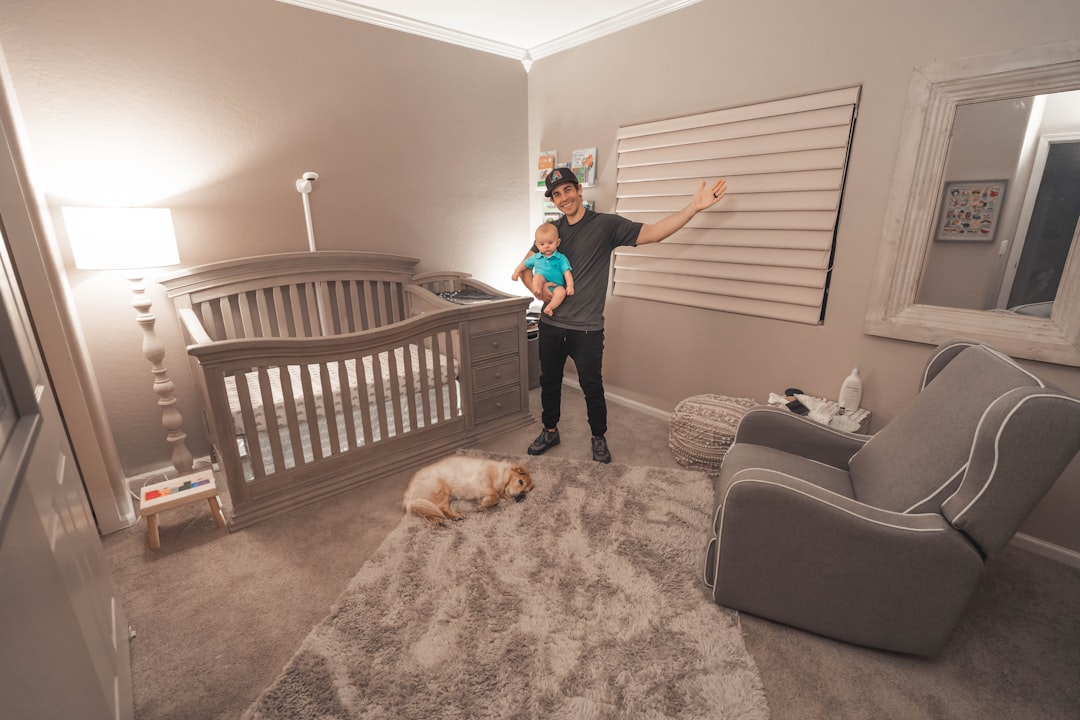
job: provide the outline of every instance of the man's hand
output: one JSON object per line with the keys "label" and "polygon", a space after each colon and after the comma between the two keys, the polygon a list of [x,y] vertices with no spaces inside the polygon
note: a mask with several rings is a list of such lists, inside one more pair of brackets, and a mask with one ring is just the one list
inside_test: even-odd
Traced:
{"label": "man's hand", "polygon": [[706,182],[702,181],[700,186],[691,202],[691,206],[695,213],[706,209],[717,203],[724,196],[726,189],[726,180],[722,178],[713,183],[711,187],[706,187]]}

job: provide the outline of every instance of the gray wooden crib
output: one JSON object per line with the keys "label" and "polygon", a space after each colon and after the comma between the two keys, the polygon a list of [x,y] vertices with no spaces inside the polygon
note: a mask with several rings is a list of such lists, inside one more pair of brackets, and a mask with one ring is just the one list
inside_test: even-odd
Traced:
{"label": "gray wooden crib", "polygon": [[492,435],[529,423],[526,310],[531,298],[506,295],[460,272],[414,274],[418,259],[390,254],[355,251],[320,251],[267,255],[220,262],[176,271],[158,279],[166,288],[177,311],[217,462],[225,476],[231,503],[230,528],[236,529],[406,468],[411,468]]}

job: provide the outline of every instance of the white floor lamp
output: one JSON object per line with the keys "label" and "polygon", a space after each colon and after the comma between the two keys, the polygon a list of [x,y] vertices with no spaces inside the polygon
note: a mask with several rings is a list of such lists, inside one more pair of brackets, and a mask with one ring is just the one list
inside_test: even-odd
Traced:
{"label": "white floor lamp", "polygon": [[63,207],[63,213],[76,267],[83,269],[106,270],[128,270],[133,294],[132,305],[137,310],[136,321],[143,330],[143,353],[152,366],[154,392],[159,396],[158,404],[162,412],[162,424],[167,432],[166,440],[172,447],[172,464],[181,476],[192,472],[193,458],[185,443],[182,417],[176,406],[175,388],[163,363],[166,350],[154,331],[156,319],[150,312],[152,302],[143,283],[145,270],[179,264],[179,259],[170,210],[166,208],[87,208]]}

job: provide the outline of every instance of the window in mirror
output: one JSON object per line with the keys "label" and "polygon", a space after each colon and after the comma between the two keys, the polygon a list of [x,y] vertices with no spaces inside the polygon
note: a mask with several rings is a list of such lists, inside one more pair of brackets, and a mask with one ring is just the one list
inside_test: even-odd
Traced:
{"label": "window in mirror", "polygon": [[[865,324],[866,333],[932,344],[957,335],[986,342],[1014,356],[1080,366],[1080,116],[1080,42],[1076,41],[979,57],[937,62],[917,69],[913,75],[879,260]],[[941,240],[936,232],[946,183],[1003,181],[1004,195],[991,239],[983,242]]]}

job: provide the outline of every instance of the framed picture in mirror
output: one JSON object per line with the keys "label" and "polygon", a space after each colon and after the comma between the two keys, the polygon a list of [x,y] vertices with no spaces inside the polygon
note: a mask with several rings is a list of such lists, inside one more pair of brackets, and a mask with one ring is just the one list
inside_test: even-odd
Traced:
{"label": "framed picture in mirror", "polygon": [[993,240],[1004,199],[1007,183],[1006,179],[985,181],[945,181],[935,238],[938,241],[964,241],[989,242]]}

